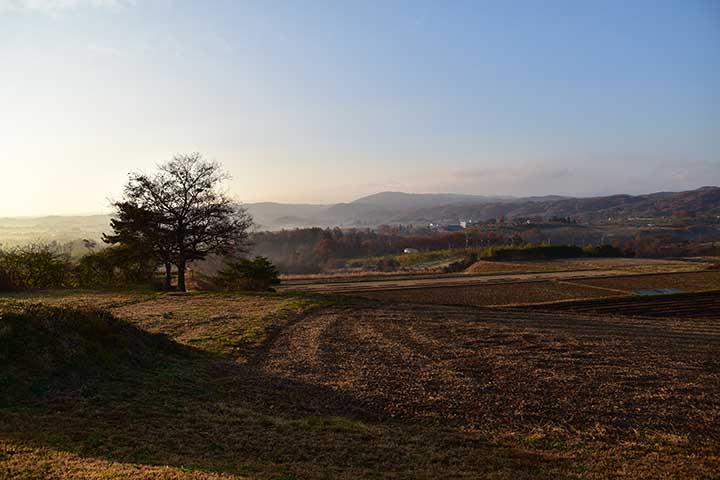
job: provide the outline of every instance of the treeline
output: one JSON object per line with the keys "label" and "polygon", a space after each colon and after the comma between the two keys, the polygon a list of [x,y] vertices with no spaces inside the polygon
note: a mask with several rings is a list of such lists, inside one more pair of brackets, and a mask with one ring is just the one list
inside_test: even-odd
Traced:
{"label": "treeline", "polygon": [[368,229],[312,228],[255,233],[251,238],[255,254],[270,257],[283,273],[314,273],[343,266],[345,259],[364,257],[378,257],[402,252],[405,248],[425,251],[473,247],[494,246],[524,243],[520,236],[510,237],[494,232],[485,232],[476,230],[408,235],[400,229],[381,229],[377,231]]}
{"label": "treeline", "polygon": [[632,239],[623,242],[623,247],[635,251],[637,256],[651,258],[682,257],[694,257],[711,256],[720,257],[720,237],[717,233],[714,235],[707,235],[703,238],[698,235],[696,241],[690,241],[674,235],[644,235],[638,234]]}
{"label": "treeline", "polygon": [[[333,270],[357,264],[362,259],[374,260],[382,257],[401,254],[406,248],[425,252],[470,249],[477,251],[488,248],[517,247],[530,244],[576,245],[570,256],[603,255],[609,247],[616,249],[611,256],[670,257],[716,255],[720,253],[716,245],[720,238],[717,231],[705,229],[697,232],[676,231],[672,234],[644,231],[634,237],[615,235],[612,242],[607,242],[603,231],[590,232],[582,229],[555,231],[543,231],[533,227],[525,229],[497,229],[471,228],[453,232],[436,232],[400,226],[383,226],[377,229],[304,228],[271,232],[256,232],[250,239],[255,253],[270,258],[283,273],[316,273]],[[523,250],[516,254],[528,259],[533,255],[532,251]],[[388,270],[392,265],[378,265],[378,269]]]}
{"label": "treeline", "polygon": [[68,250],[57,244],[34,244],[10,249],[0,249],[0,291],[11,292],[37,289],[110,287],[136,285],[151,285],[156,279],[154,262],[121,245],[86,254],[77,261],[72,260]]}
{"label": "treeline", "polygon": [[606,244],[606,245],[580,247],[576,246],[560,245],[528,245],[517,247],[505,247],[484,249],[479,256],[482,260],[501,261],[545,260],[569,258],[592,257],[632,257],[636,254],[630,250],[624,250],[618,247]]}
{"label": "treeline", "polygon": [[[64,289],[83,288],[87,289],[141,287],[157,290],[166,290],[164,275],[158,271],[156,261],[127,246],[113,246],[97,251],[91,251],[78,259],[72,258],[67,247],[55,243],[45,244],[36,244],[8,249],[0,249],[0,292],[15,292],[44,289]],[[225,260],[222,268],[214,275],[197,274],[197,286],[204,290],[236,291],[240,290],[257,291],[268,290],[279,283],[278,272],[275,266],[263,256],[252,259]]]}

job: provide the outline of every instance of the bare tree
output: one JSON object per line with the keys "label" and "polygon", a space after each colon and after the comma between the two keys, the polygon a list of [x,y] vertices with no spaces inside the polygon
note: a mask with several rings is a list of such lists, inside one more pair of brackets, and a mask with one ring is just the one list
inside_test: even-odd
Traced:
{"label": "bare tree", "polygon": [[149,239],[157,243],[152,249],[167,266],[171,263],[176,265],[178,273],[178,290],[186,291],[185,276],[188,263],[206,258],[209,254],[234,255],[247,251],[248,231],[253,222],[246,210],[239,206],[218,189],[229,177],[217,163],[204,160],[198,152],[188,155],[177,155],[171,161],[158,166],[158,172],[152,175],[132,173],[124,191],[125,201],[146,214],[151,219],[144,227],[140,221],[139,237]]}

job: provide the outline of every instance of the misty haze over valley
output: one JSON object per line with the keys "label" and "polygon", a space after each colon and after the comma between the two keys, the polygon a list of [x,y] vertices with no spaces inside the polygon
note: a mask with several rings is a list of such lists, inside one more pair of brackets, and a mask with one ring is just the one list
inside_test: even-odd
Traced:
{"label": "misty haze over valley", "polygon": [[[539,217],[572,217],[582,222],[620,224],[639,219],[669,218],[678,211],[689,212],[709,218],[720,218],[720,187],[704,187],[696,190],[683,192],[665,192],[642,195],[616,195],[604,197],[576,198],[552,195],[522,198],[451,194],[417,194],[397,192],[383,192],[358,199],[353,202],[329,205],[289,204],[266,202],[243,204],[256,221],[256,230],[272,230],[314,227],[374,228],[380,225],[400,224],[425,226],[431,224],[443,225],[456,224],[462,221],[486,221],[494,218]],[[0,238],[7,246],[34,241],[70,241],[82,238],[98,238],[109,229],[110,215],[80,215],[76,216],[59,216],[0,218]]]}

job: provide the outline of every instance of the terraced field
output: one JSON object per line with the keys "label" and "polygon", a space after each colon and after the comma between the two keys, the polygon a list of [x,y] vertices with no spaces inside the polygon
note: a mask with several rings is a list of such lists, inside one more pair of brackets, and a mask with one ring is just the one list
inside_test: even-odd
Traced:
{"label": "terraced field", "polygon": [[669,273],[646,275],[620,276],[611,278],[603,278],[581,279],[573,280],[575,284],[590,286],[623,290],[627,292],[631,292],[636,290],[666,288],[676,288],[687,292],[720,289],[720,271],[701,271],[699,272]]}
{"label": "terraced field", "polygon": [[353,295],[385,301],[445,305],[492,306],[497,306],[603,297],[622,295],[622,292],[614,292],[603,289],[568,283],[560,283],[552,281],[519,281],[513,282],[487,284],[483,285],[416,288],[363,291],[354,292]]}
{"label": "terraced field", "polygon": [[569,276],[565,274],[551,274],[548,280],[503,277],[501,281],[474,282],[468,285],[463,285],[456,282],[453,286],[435,285],[398,287],[389,283],[387,289],[379,288],[351,291],[353,295],[386,301],[445,305],[491,306],[506,306],[588,299],[596,299],[631,295],[634,291],[643,289],[674,288],[689,292],[720,289],[720,272],[712,271],[630,275],[622,274],[606,275],[601,278],[597,277]]}
{"label": "terraced field", "polygon": [[569,312],[596,315],[614,315],[648,317],[663,317],[677,319],[703,319],[720,320],[720,290],[706,292],[652,296],[638,296],[618,298],[586,300],[529,306],[526,308],[551,312]]}

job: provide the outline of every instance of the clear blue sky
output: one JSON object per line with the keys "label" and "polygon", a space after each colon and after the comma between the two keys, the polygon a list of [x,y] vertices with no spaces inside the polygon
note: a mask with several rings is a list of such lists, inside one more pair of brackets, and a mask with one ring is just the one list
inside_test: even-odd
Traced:
{"label": "clear blue sky", "polygon": [[128,170],[145,170],[179,152],[199,151],[223,164],[234,175],[229,190],[242,201],[336,202],[383,190],[519,195],[552,194],[586,195],[687,189],[720,183],[720,1],[646,1],[346,1],[0,0],[0,216],[103,211],[120,192]]}

